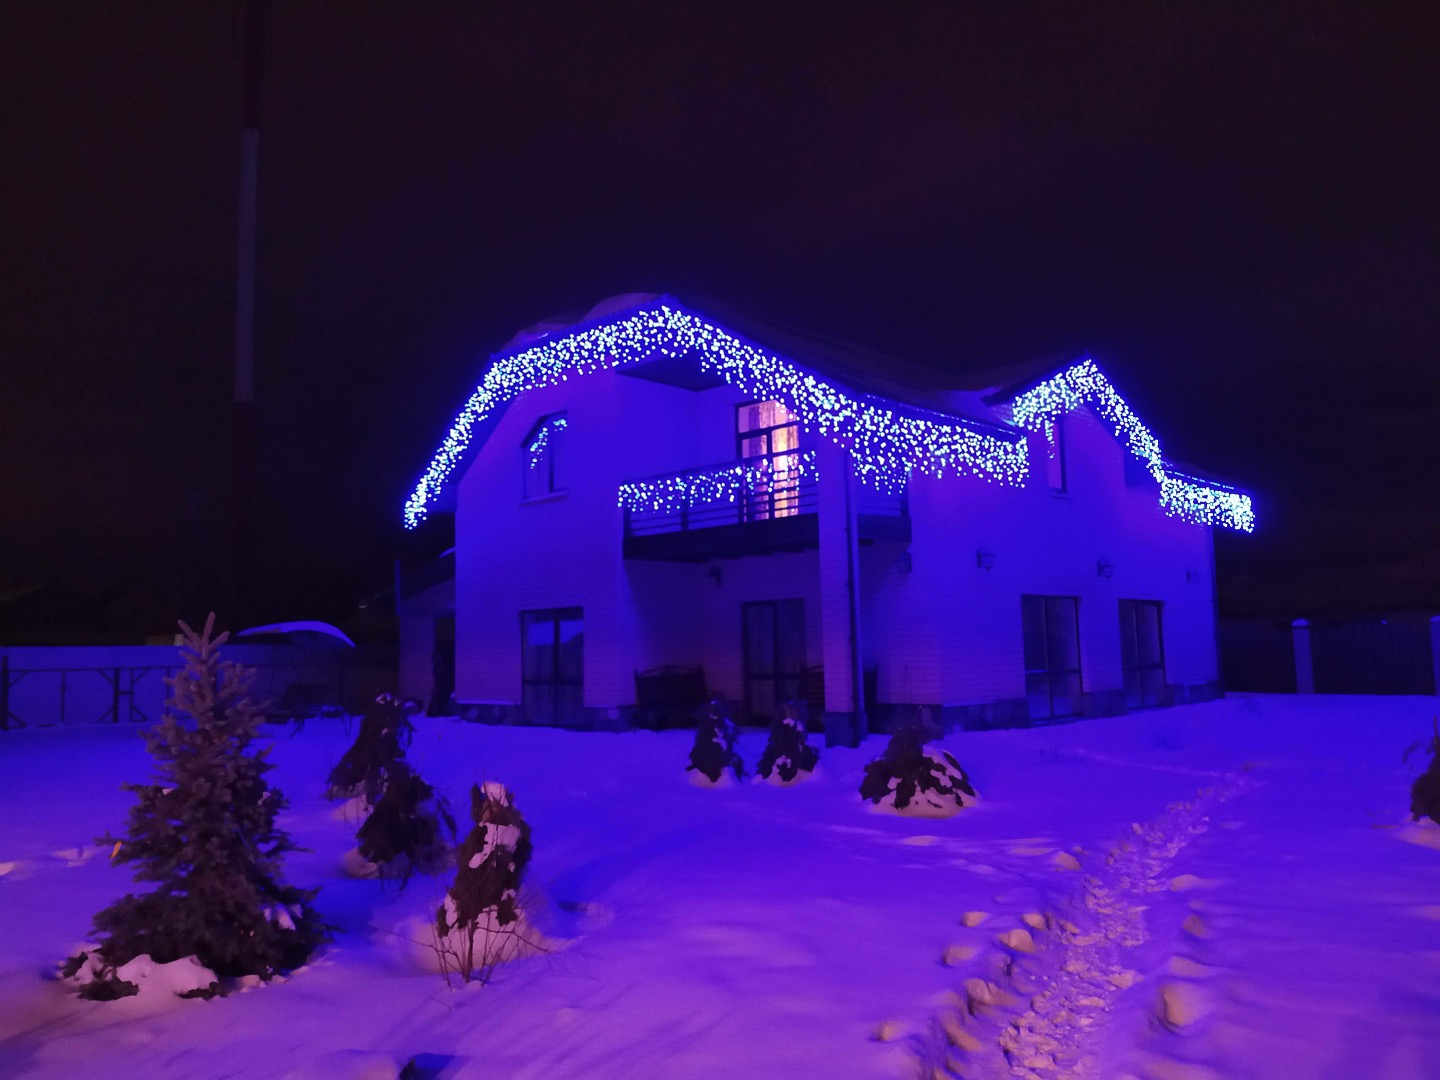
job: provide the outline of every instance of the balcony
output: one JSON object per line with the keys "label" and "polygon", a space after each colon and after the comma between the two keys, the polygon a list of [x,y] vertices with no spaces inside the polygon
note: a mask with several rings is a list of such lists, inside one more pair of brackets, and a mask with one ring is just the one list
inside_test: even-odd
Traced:
{"label": "balcony", "polygon": [[[620,499],[624,514],[623,554],[626,559],[693,561],[814,549],[819,545],[818,484],[813,451],[781,453],[640,479],[621,486]],[[888,496],[857,487],[857,526],[861,544],[883,539],[908,541],[910,537],[908,502],[904,493]]]}

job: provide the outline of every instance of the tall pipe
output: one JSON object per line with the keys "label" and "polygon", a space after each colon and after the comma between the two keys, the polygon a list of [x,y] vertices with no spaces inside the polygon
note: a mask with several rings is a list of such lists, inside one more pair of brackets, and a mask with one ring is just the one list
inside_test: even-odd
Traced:
{"label": "tall pipe", "polygon": [[263,48],[267,0],[248,0],[245,7],[243,49],[235,304],[234,390],[232,409],[232,574],[237,604],[248,608],[252,599],[257,475],[257,423],[254,394],[258,182]]}

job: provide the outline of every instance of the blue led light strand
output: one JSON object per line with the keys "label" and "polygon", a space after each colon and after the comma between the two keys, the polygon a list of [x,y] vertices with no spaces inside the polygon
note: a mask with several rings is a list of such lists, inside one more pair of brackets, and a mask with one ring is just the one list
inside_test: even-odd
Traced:
{"label": "blue led light strand", "polygon": [[1252,500],[1247,494],[1184,475],[1164,461],[1157,437],[1143,424],[1088,356],[1010,401],[1011,420],[1019,426],[1034,431],[1044,431],[1053,441],[1053,423],[1058,417],[1088,404],[1107,423],[1131,453],[1144,462],[1161,487],[1161,504],[1166,513],[1196,524],[1216,525],[1248,533],[1256,527]]}
{"label": "blue led light strand", "polygon": [[497,408],[524,392],[661,355],[669,358],[694,351],[703,367],[753,395],[780,401],[798,415],[807,430],[816,431],[848,451],[861,482],[891,494],[902,490],[912,470],[940,477],[953,473],[1014,485],[1022,484],[1028,472],[1026,440],[956,418],[915,416],[844,391],[793,364],[736,337],[676,305],[663,303],[494,359],[451,427],[405,504],[404,521],[407,528],[419,526],[463,456],[479,424]]}
{"label": "blue led light strand", "polygon": [[562,415],[549,418],[539,429],[532,440],[526,448],[529,454],[528,463],[529,469],[533,470],[539,467],[552,438],[552,432],[557,434],[564,431],[567,426],[567,419]]}
{"label": "blue led light strand", "polygon": [[789,455],[778,476],[766,458],[755,462],[742,462],[680,473],[670,476],[620,484],[618,491],[618,506],[633,513],[677,514],[684,509],[735,502],[743,496],[793,490],[801,478],[814,478],[817,474],[816,453],[813,449]]}

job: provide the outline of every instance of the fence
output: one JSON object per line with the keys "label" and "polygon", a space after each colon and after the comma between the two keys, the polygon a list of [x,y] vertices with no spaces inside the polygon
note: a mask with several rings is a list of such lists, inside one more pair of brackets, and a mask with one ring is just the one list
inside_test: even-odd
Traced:
{"label": "fence", "polygon": [[1391,615],[1303,620],[1223,619],[1220,627],[1222,671],[1226,690],[1250,692],[1435,695],[1440,684],[1440,616],[1405,613]]}
{"label": "fence", "polygon": [[[178,649],[171,646],[57,646],[0,648],[0,730],[97,723],[143,723],[162,717],[168,690],[164,679],[183,666]],[[365,646],[355,649],[314,649],[292,646],[236,645],[222,648],[223,657],[256,670],[253,694],[259,701],[280,702],[296,687],[305,687],[311,698],[350,711],[358,711],[381,691],[394,691],[397,665],[394,648]]]}

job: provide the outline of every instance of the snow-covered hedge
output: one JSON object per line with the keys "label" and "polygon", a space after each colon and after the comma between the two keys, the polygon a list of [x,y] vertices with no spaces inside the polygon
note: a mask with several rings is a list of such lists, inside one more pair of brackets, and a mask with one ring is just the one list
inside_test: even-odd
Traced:
{"label": "snow-covered hedge", "polygon": [[695,740],[690,753],[687,772],[693,771],[713,785],[719,783],[728,768],[737,780],[744,776],[744,766],[735,750],[737,735],[736,727],[724,702],[717,699],[711,701],[699,717]]}
{"label": "snow-covered hedge", "polygon": [[496,965],[513,958],[524,946],[523,919],[518,902],[519,888],[531,854],[530,830],[505,787],[497,782],[472,787],[472,817],[475,824],[457,853],[456,878],[437,912],[435,922],[435,947],[448,983],[452,970],[463,982],[486,981]]}
{"label": "snow-covered hedge", "polygon": [[947,750],[925,746],[926,736],[919,716],[908,716],[899,721],[884,754],[867,765],[860,789],[862,798],[878,806],[906,815],[940,817],[953,815],[978,797],[964,770]]}
{"label": "snow-covered hedge", "polygon": [[806,725],[808,711],[804,702],[790,701],[783,704],[780,714],[772,724],[766,746],[757,766],[757,773],[760,778],[783,784],[789,784],[806,775],[812,774],[819,760],[819,751],[808,743]]}

